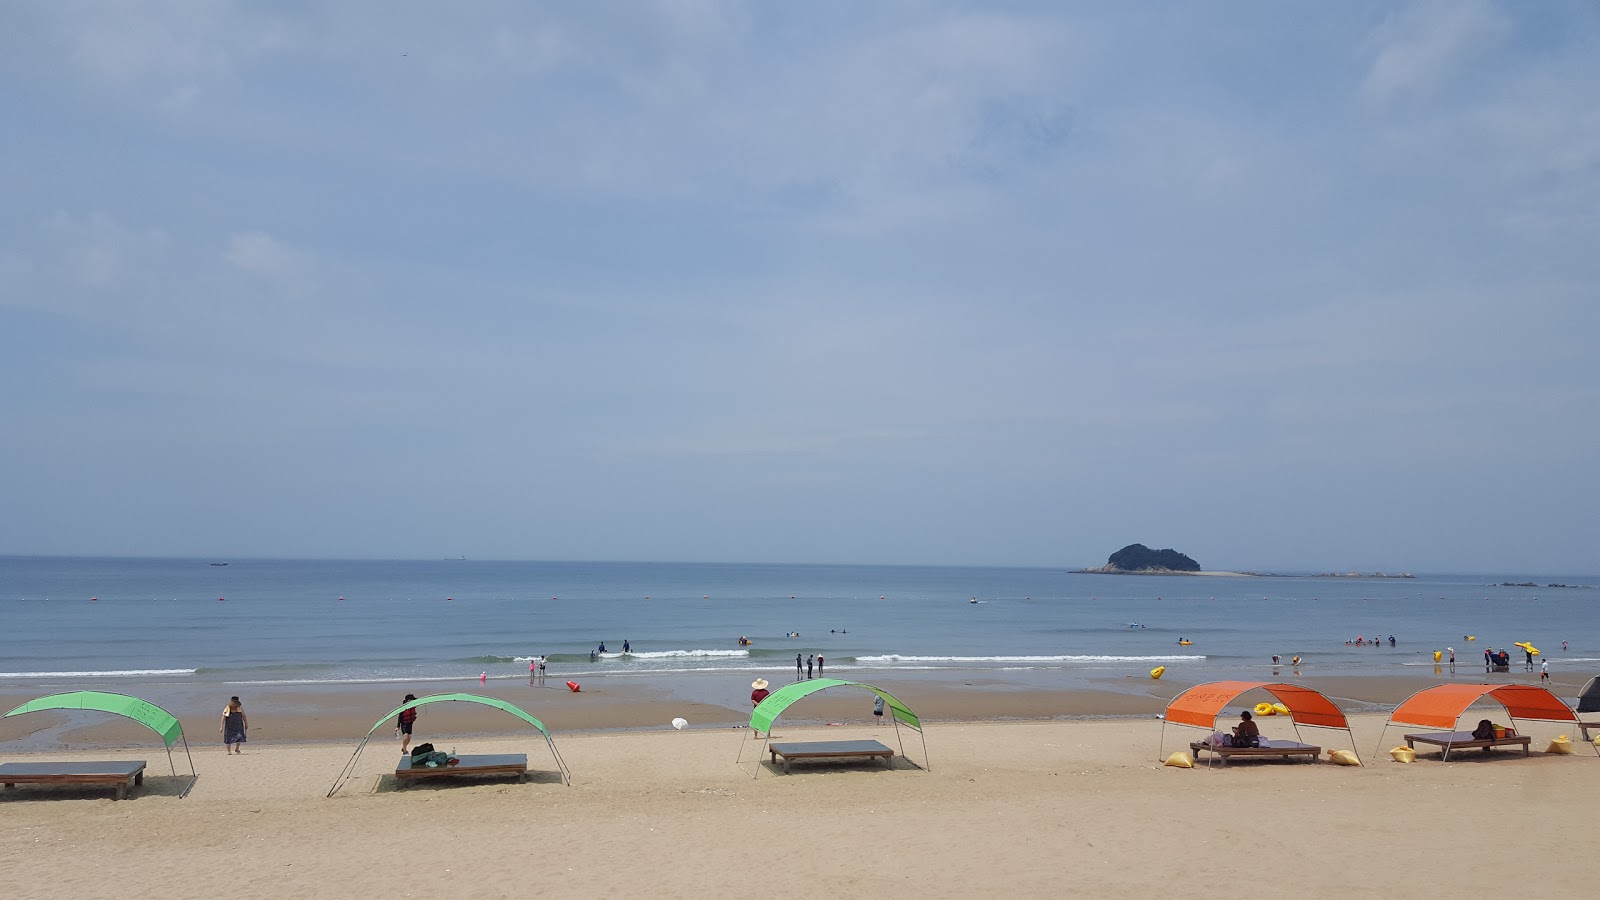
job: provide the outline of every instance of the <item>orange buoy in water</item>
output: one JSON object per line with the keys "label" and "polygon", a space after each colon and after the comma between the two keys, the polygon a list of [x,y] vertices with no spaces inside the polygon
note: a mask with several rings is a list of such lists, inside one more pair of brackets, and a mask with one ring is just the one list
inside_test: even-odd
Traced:
{"label": "orange buoy in water", "polygon": [[581,691],[581,687],[579,683],[571,681],[567,681],[566,684],[570,691],[575,693]]}
{"label": "orange buoy in water", "polygon": [[219,596],[218,601],[221,602],[225,602],[225,598]]}

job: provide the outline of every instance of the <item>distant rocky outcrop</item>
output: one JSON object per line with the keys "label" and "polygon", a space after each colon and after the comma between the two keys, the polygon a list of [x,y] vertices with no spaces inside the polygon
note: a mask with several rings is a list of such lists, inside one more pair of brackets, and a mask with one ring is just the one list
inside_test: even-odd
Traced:
{"label": "distant rocky outcrop", "polygon": [[1173,549],[1154,550],[1136,542],[1111,554],[1106,565],[1095,569],[1085,570],[1105,574],[1145,573],[1188,573],[1201,571],[1201,565],[1188,556]]}

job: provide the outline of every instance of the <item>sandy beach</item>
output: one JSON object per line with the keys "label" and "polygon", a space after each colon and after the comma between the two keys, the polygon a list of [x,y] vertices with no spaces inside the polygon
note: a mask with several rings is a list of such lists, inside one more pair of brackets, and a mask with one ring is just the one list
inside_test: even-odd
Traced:
{"label": "sandy beach", "polygon": [[[928,723],[926,758],[916,732],[901,731],[906,757],[894,763],[800,764],[787,776],[758,763],[759,744],[746,729],[708,722],[685,730],[567,731],[556,703],[532,709],[551,724],[574,781],[562,786],[549,751],[535,733],[466,736],[483,724],[464,712],[427,711],[417,737],[461,753],[526,752],[533,774],[525,781],[445,779],[398,787],[390,772],[398,752],[391,732],[380,728],[351,781],[332,799],[323,798],[373,716],[354,713],[352,694],[296,696],[322,725],[269,725],[261,703],[245,755],[227,758],[203,727],[191,725],[199,780],[187,798],[177,799],[188,777],[171,777],[158,742],[135,733],[127,746],[5,754],[6,761],[146,758],[146,785],[118,803],[107,789],[20,786],[0,794],[8,825],[0,840],[0,883],[22,886],[29,897],[128,895],[282,897],[575,897],[615,890],[666,898],[772,893],[851,897],[966,897],[1003,891],[1019,896],[1147,896],[1154,892],[1222,897],[1260,888],[1331,897],[1355,890],[1461,891],[1510,882],[1542,896],[1587,897],[1588,820],[1600,799],[1600,759],[1582,745],[1572,757],[1539,752],[1564,726],[1526,722],[1534,755],[1468,752],[1445,764],[1432,754],[1409,766],[1374,753],[1384,716],[1356,716],[1354,737],[1366,768],[1260,761],[1180,771],[1160,763],[1161,722],[1152,714],[1097,720],[940,722],[931,714],[939,702],[904,691]],[[892,727],[875,727],[860,694],[800,705],[776,730],[779,740],[878,738],[899,751]],[[1324,691],[1404,696],[1408,686],[1390,679],[1351,679],[1364,685],[1323,684]],[[585,725],[598,729],[657,708],[629,695]],[[1165,750],[1178,749],[1201,732],[1169,725]],[[1328,749],[1348,746],[1344,732],[1305,730]],[[1015,699],[1018,709],[1061,700],[1044,693]],[[1268,719],[1267,736],[1292,737],[1284,719]],[[52,713],[5,721],[5,739],[17,740],[20,722]],[[1399,744],[1401,729],[1390,728],[1382,749]],[[1088,694],[1077,701],[1090,707],[1112,700]]]}

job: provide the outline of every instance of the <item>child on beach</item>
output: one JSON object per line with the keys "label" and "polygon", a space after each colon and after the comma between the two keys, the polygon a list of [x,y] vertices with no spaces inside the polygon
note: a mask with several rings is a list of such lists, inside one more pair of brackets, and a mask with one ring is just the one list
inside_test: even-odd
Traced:
{"label": "child on beach", "polygon": [[1547,659],[1541,662],[1541,682],[1549,682],[1550,680],[1548,661]]}
{"label": "child on beach", "polygon": [[[407,753],[418,713],[416,707],[410,707],[402,711],[397,718],[397,733],[402,739],[402,745],[401,750],[402,754]],[[404,699],[403,703],[410,703],[416,699],[415,695],[407,693]]]}

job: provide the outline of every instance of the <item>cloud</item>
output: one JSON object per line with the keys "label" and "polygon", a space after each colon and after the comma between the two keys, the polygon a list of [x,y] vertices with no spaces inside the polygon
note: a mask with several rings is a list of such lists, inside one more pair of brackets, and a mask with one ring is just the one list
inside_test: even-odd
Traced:
{"label": "cloud", "polygon": [[122,227],[105,211],[97,211],[79,217],[59,210],[47,221],[46,231],[58,255],[56,263],[64,267],[70,281],[82,287],[107,289],[119,286],[133,269],[148,264],[165,249],[168,243],[167,233],[158,228],[139,230]]}
{"label": "cloud", "polygon": [[228,262],[240,269],[250,273],[283,282],[296,282],[305,275],[309,265],[309,259],[305,254],[295,251],[263,231],[248,231],[231,235],[223,255]]}
{"label": "cloud", "polygon": [[1371,42],[1376,54],[1362,86],[1366,98],[1380,104],[1402,99],[1419,99],[1440,90],[1458,71],[1511,33],[1509,23],[1487,0],[1421,0],[1391,16],[1372,33]]}

